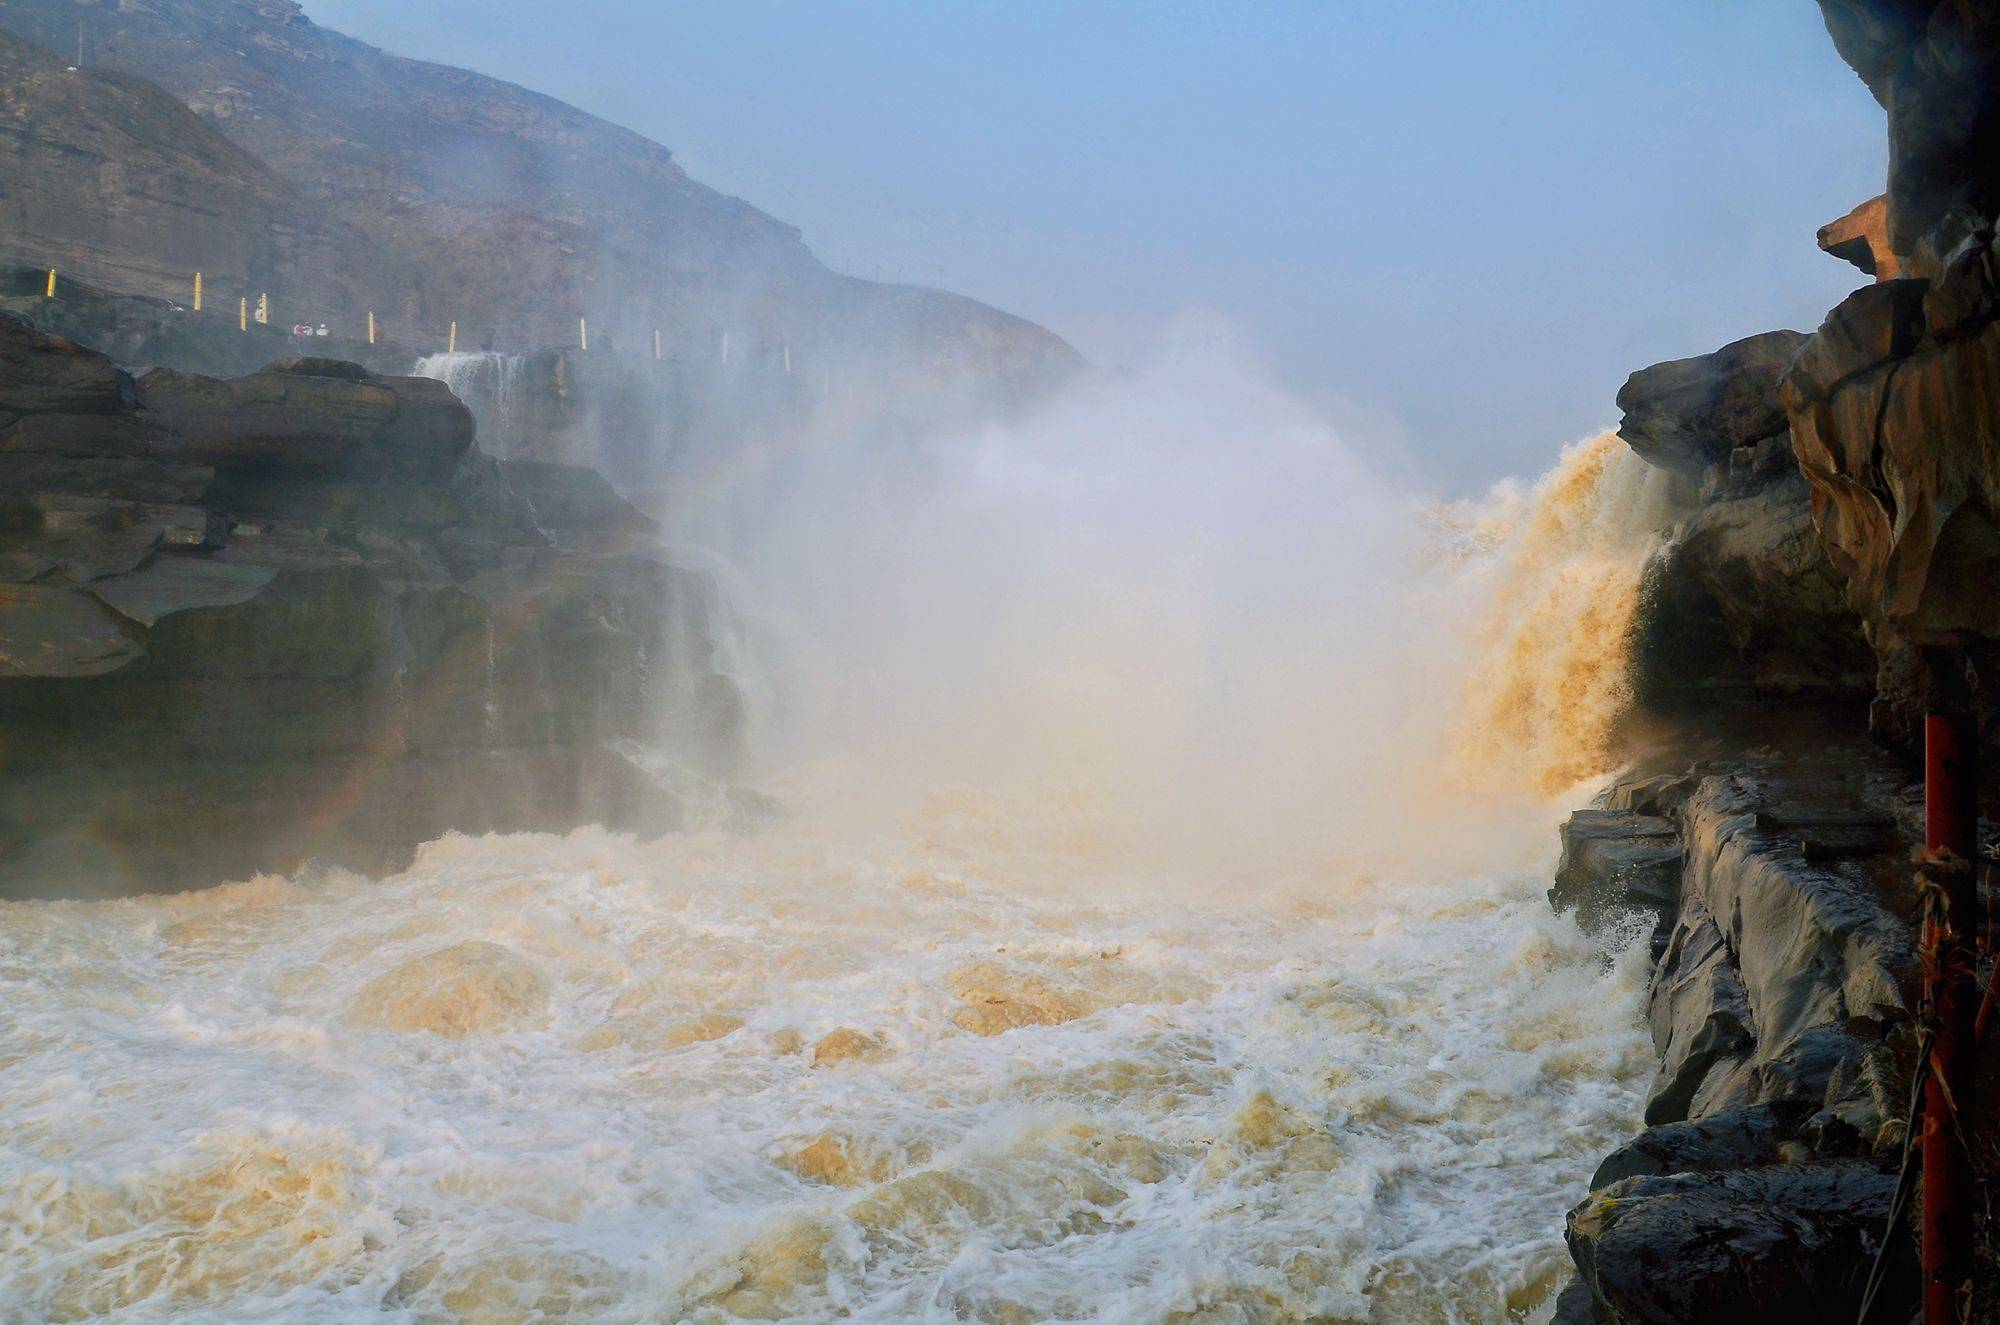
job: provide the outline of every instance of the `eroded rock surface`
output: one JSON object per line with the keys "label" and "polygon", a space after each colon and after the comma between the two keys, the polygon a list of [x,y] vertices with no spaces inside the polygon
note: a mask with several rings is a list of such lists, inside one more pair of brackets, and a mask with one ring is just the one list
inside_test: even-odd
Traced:
{"label": "eroded rock surface", "polygon": [[1588,809],[1575,812],[1561,829],[1562,854],[1549,896],[1558,911],[1577,909],[1579,922],[1594,935],[1614,931],[1628,916],[1648,916],[1658,950],[1677,900],[1684,855],[1678,826],[1669,818],[1614,809]]}
{"label": "eroded rock surface", "polygon": [[1996,676],[2000,671],[2000,600],[1990,589],[2000,565],[2000,259],[1994,248],[2000,195],[2000,30],[1980,6],[1934,0],[1821,0],[1829,32],[1887,112],[1892,152],[1881,226],[1894,278],[1856,292],[1830,312],[1785,379],[1783,394],[1802,471],[1812,487],[1813,517],[1869,633],[1878,668],[1873,728],[1882,739],[1907,747],[1915,741],[1920,714],[1930,703],[1973,704],[1994,734]]}
{"label": "eroded rock surface", "polygon": [[[316,858],[373,870],[396,866],[414,845],[447,830],[564,829],[590,821],[657,833],[678,823],[678,804],[619,750],[669,720],[700,763],[726,764],[740,712],[729,678],[713,671],[719,600],[707,575],[676,566],[652,545],[653,526],[594,478],[544,465],[521,478],[475,448],[471,415],[435,380],[376,376],[347,363],[294,359],[229,382],[158,370],[135,381],[102,356],[0,317],[0,724],[13,738],[0,748],[0,895],[97,895],[202,885]],[[661,714],[660,686],[671,678],[681,708]]]}
{"label": "eroded rock surface", "polygon": [[1569,1237],[1580,1275],[1557,1319],[1620,1322],[1767,1318],[1808,1319],[1831,1303],[1851,1301],[1853,1263],[1873,1253],[1900,1154],[1904,1069],[1915,976],[1913,894],[1906,877],[1914,804],[1904,773],[1886,756],[1843,742],[1817,745],[1795,728],[1776,743],[1784,752],[1699,763],[1685,772],[1641,770],[1606,791],[1606,809],[1581,812],[1565,827],[1562,875],[1552,896],[1588,915],[1643,911],[1663,916],[1647,1008],[1659,1064],[1644,1116],[1649,1128],[1599,1164],[1591,1194],[1571,1214]]}
{"label": "eroded rock surface", "polygon": [[1592,1287],[1603,1318],[1620,1322],[1768,1325],[1774,1321],[1844,1320],[1854,1309],[1869,1272],[1896,1178],[1872,1165],[1851,1162],[1820,1165],[1785,1165],[1628,1178],[1594,1194],[1570,1215],[1567,1237],[1585,1283]]}
{"label": "eroded rock surface", "polygon": [[1821,228],[1817,236],[1819,247],[1830,255],[1852,264],[1877,280],[1892,280],[1900,274],[1901,266],[1889,244],[1887,228],[1887,195],[1878,195],[1858,205],[1847,214]]}
{"label": "eroded rock surface", "polygon": [[1634,649],[1636,698],[1647,707],[1664,710],[1756,697],[1823,698],[1867,694],[1875,668],[1859,617],[1845,596],[1843,579],[1815,527],[1811,493],[1795,459],[1780,382],[1808,339],[1791,331],[1747,338],[1707,355],[1652,366],[1633,375],[1618,398],[1626,413],[1619,434],[1643,459],[1680,477],[1693,491],[1692,510],[1668,534],[1646,573]]}
{"label": "eroded rock surface", "polygon": [[1786,418],[1777,393],[1778,381],[1806,337],[1793,331],[1775,331],[1749,337],[1702,356],[1656,364],[1632,374],[1616,399],[1623,414],[1619,434],[1642,458],[1659,467],[1695,476],[1740,448],[1756,446],[1762,439],[1785,432]]}

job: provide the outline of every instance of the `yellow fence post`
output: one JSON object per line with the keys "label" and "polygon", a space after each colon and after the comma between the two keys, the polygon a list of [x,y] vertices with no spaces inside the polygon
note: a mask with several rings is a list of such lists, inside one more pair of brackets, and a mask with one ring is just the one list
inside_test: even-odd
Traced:
{"label": "yellow fence post", "polygon": [[656,328],[653,332],[653,357],[656,362],[662,359],[661,347],[661,331]]}
{"label": "yellow fence post", "polygon": [[239,330],[247,332],[248,320],[248,305],[247,296],[239,299]]}
{"label": "yellow fence post", "polygon": [[194,275],[193,302],[193,311],[200,312],[203,306],[203,277],[201,272],[197,271]]}
{"label": "yellow fence post", "polygon": [[783,347],[783,355],[784,371],[789,375],[792,371],[792,360],[789,345],[785,344]]}
{"label": "yellow fence post", "polygon": [[728,364],[730,357],[730,334],[726,330],[722,333],[721,346],[721,363]]}
{"label": "yellow fence post", "polygon": [[269,320],[269,306],[267,293],[260,293],[256,314],[256,321],[261,325],[267,325]]}
{"label": "yellow fence post", "polygon": [[457,327],[457,323],[454,321],[450,323],[448,335],[448,353],[455,353]]}
{"label": "yellow fence post", "polygon": [[45,291],[45,298],[52,300],[55,296],[57,273],[55,268],[48,269]]}
{"label": "yellow fence post", "polygon": [[579,324],[580,349],[588,351],[588,344],[587,321],[585,318],[579,317]]}
{"label": "yellow fence post", "polygon": [[370,309],[367,314],[367,334],[368,342],[371,346],[376,343],[376,322],[374,312]]}

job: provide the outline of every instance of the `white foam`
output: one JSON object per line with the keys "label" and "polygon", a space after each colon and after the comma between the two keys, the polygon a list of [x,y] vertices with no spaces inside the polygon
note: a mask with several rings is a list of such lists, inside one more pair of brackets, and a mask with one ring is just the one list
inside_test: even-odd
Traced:
{"label": "white foam", "polygon": [[[1352,884],[1317,900],[1244,908],[1066,901],[1087,879],[1037,880],[1017,891],[958,851],[827,838],[795,822],[754,843],[707,835],[642,846],[600,834],[445,840],[406,874],[377,884],[349,877],[96,906],[14,905],[0,927],[10,1033],[0,1109],[1,1300],[32,1317],[75,1318],[94,1307],[142,1321],[205,1308],[233,1319],[516,1318],[533,1304],[586,1319],[728,1319],[731,1307],[816,1317],[1157,1320],[1210,1308],[1218,1319],[1505,1319],[1558,1283],[1561,1217],[1597,1157],[1629,1129],[1649,1056],[1635,1019],[1636,955],[1605,972],[1570,923],[1548,913],[1540,874]],[[353,1011],[404,962],[467,942],[501,946],[548,986],[546,1019],[457,1036],[384,1029]],[[974,962],[1090,996],[1087,1016],[983,1037],[960,1028],[950,974]],[[871,1183],[844,1188],[802,1177],[786,1159],[828,1131],[890,1158]],[[810,1045],[843,1026],[883,1037],[884,1058],[814,1067]],[[741,1027],[671,1048],[677,1026],[718,1013]],[[1241,1120],[1263,1092],[1289,1121],[1259,1128]]]}
{"label": "white foam", "polygon": [[[1607,967],[1544,899],[1557,805],[1520,785],[1605,771],[1600,719],[1617,705],[1622,628],[1574,591],[1579,564],[1628,604],[1651,537],[1628,457],[1601,441],[1575,452],[1537,493],[1430,518],[1295,408],[1225,362],[1189,356],[940,457],[914,512],[829,454],[762,520],[763,563],[730,548],[761,593],[762,638],[812,642],[762,683],[787,706],[760,716],[762,780],[792,811],[754,839],[706,829],[646,846],[603,833],[443,839],[391,880],[314,873],[163,899],[0,906],[0,1318],[242,1321],[796,1318],[1157,1321],[1509,1321],[1544,1310],[1566,1271],[1561,1222],[1599,1156],[1633,1130],[1651,1055],[1637,1015],[1643,972],[1637,947]],[[1585,697],[1590,724],[1544,720],[1562,704],[1500,705],[1475,647],[1484,602],[1539,625],[1486,646]],[[1523,711],[1502,759],[1445,772],[1465,727]],[[730,822],[723,796],[694,821]]]}

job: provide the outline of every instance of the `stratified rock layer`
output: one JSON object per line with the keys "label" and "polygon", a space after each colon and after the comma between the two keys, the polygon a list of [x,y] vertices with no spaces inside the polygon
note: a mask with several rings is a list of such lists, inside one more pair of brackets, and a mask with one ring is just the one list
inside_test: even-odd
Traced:
{"label": "stratified rock layer", "polygon": [[1881,280],[1895,279],[1900,273],[1901,265],[1890,246],[1887,229],[1887,195],[1879,195],[1858,205],[1848,213],[1819,229],[1817,237],[1820,248],[1830,255],[1851,263],[1867,274]]}
{"label": "stratified rock layer", "polygon": [[[400,58],[316,25],[290,0],[165,0],[81,7],[71,0],[8,0],[0,19],[0,261],[47,267],[111,289],[187,302],[195,270],[207,275],[210,310],[233,319],[239,297],[269,293],[276,325],[332,323],[334,333],[358,339],[370,309],[401,342],[442,351],[456,322],[464,349],[491,340],[514,352],[581,343],[587,318],[592,346],[650,350],[657,333],[664,356],[714,366],[727,333],[737,361],[791,351],[799,368],[859,394],[1012,396],[1036,391],[1079,366],[1073,350],[1045,329],[949,292],[859,280],[827,270],[790,226],[688,177],[665,147],[542,95],[467,71]],[[81,69],[70,69],[80,34],[85,46]]]}
{"label": "stratified rock layer", "polygon": [[1897,277],[1855,292],[1831,312],[1786,376],[1783,395],[1802,472],[1812,486],[1813,518],[1869,631],[1878,669],[1873,727],[1882,739],[1908,747],[1924,708],[1935,703],[1975,705],[1994,734],[1996,678],[2000,678],[2000,597],[1991,590],[2000,565],[2000,255],[1996,255],[1995,217],[2000,208],[2000,29],[1985,7],[1949,0],[1821,0],[1829,32],[1888,112],[1891,162],[1883,226]]}
{"label": "stratified rock layer", "polygon": [[371,869],[394,866],[418,843],[447,830],[562,829],[592,821],[649,832],[676,826],[679,806],[618,750],[626,739],[676,737],[697,761],[726,763],[740,707],[714,666],[715,590],[705,575],[674,566],[650,546],[651,525],[595,476],[545,464],[516,475],[475,448],[471,416],[440,382],[378,376],[334,360],[288,360],[228,382],[159,370],[135,382],[102,356],[0,320],[0,731],[0,895],[97,895],[200,885],[317,859]]}
{"label": "stratified rock layer", "polygon": [[1580,1277],[1558,1320],[1627,1322],[1820,1319],[1837,1304],[1851,1305],[1878,1247],[1902,1140],[1903,1067],[1915,978],[1913,894],[1906,869],[1916,803],[1901,773],[1885,756],[1793,730],[1780,733],[1787,756],[1702,762],[1684,772],[1639,772],[1606,792],[1606,806],[1637,804],[1652,815],[1611,808],[1579,812],[1564,832],[1565,858],[1555,897],[1604,923],[1622,909],[1668,930],[1656,953],[1648,1010],[1659,1066],[1646,1108],[1647,1130],[1603,1161],[1567,1229]]}

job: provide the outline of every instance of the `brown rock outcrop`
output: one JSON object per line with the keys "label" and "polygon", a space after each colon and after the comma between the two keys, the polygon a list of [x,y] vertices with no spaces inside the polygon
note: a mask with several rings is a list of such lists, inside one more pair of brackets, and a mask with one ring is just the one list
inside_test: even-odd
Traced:
{"label": "brown rock outcrop", "polygon": [[1900,274],[1900,264],[1889,245],[1887,230],[1887,195],[1877,195],[1817,231],[1818,246],[1830,255],[1850,263],[1879,281],[1893,279]]}
{"label": "brown rock outcrop", "polygon": [[[448,830],[564,829],[587,821],[658,832],[679,822],[676,802],[617,749],[623,739],[685,739],[697,761],[726,762],[738,711],[727,676],[661,677],[658,659],[711,657],[720,604],[708,576],[676,566],[651,546],[653,526],[594,477],[540,465],[516,488],[507,468],[474,448],[471,416],[440,382],[377,377],[348,364],[300,359],[230,382],[155,371],[136,383],[104,358],[0,318],[0,729],[0,895],[89,895],[196,886],[321,859],[367,869],[393,868],[420,842]],[[654,702],[665,679],[695,708],[666,713]],[[552,507],[550,527],[538,521],[537,497]]]}
{"label": "brown rock outcrop", "polygon": [[1890,247],[1913,276],[1929,276],[1970,235],[1988,229],[2000,205],[2000,22],[1981,0],[1819,0],[1826,25],[1841,56],[1856,70],[1887,114],[1890,155],[1886,227]]}
{"label": "brown rock outcrop", "polygon": [[1680,476],[1699,494],[1690,514],[1669,532],[1661,551],[1647,568],[1634,642],[1634,697],[1649,710],[1668,711],[1726,700],[1805,700],[1866,693],[1873,667],[1858,617],[1843,598],[1842,581],[1813,527],[1809,492],[1795,459],[1779,382],[1810,338],[1779,330],[1746,338],[1709,354],[1658,364],[1632,374],[1617,399],[1625,413],[1619,435],[1646,461]]}
{"label": "brown rock outcrop", "polygon": [[2000,562],[2000,264],[1995,248],[1995,217],[2000,208],[2000,26],[1979,6],[1955,0],[1821,0],[1830,33],[1888,113],[1892,161],[1883,215],[1896,276],[1850,296],[1831,312],[1785,379],[1784,398],[1802,471],[1812,487],[1814,521],[1866,626],[1878,665],[1873,727],[1884,740],[1907,745],[1926,705],[1975,702],[1992,726],[2000,667],[2000,609],[1990,587]]}
{"label": "brown rock outcrop", "polygon": [[1623,414],[1618,434],[1636,453],[1653,465],[1696,477],[1711,465],[1728,460],[1732,452],[1786,430],[1786,419],[1776,391],[1779,378],[1806,338],[1798,332],[1773,331],[1739,340],[1710,354],[1656,364],[1632,374],[1618,394],[1617,403]]}
{"label": "brown rock outcrop", "polygon": [[1812,486],[1815,524],[1846,581],[1849,598],[1867,622],[1880,664],[1876,728],[1887,740],[1906,741],[1922,708],[1936,698],[1989,687],[2000,630],[2000,599],[1991,591],[2000,562],[2000,327],[1991,244],[1968,247],[1938,280],[1902,279],[1858,291],[1833,311],[1785,384],[1801,469]]}
{"label": "brown rock outcrop", "polygon": [[[1705,714],[1698,705],[1659,725],[1681,762],[1611,789],[1600,812],[1567,829],[1562,900],[1667,912],[1672,926],[1649,979],[1649,1010],[1659,1063],[1642,1135],[1605,1161],[1567,1227],[1579,1278],[1560,1298],[1559,1322],[1806,1319],[1852,1309],[1862,1277],[1880,1253],[1891,1275],[1881,1315],[1904,1313],[1917,1293],[1912,1237],[1879,1244],[1902,1147],[1918,1005],[1917,908],[1907,848],[1922,837],[1921,792],[1903,758],[1853,744],[1838,685],[1790,711],[1773,703],[1768,675],[1752,688],[1757,702]],[[1887,194],[1821,231],[1822,246],[1881,278],[1842,301],[1784,369],[1778,392],[1798,472],[1776,472],[1740,447],[1702,472],[1703,503],[1659,565],[1641,668],[1666,681],[1713,672],[1684,653],[1703,613],[1750,630],[1738,660],[1856,658],[1855,624],[1873,649],[1873,732],[1907,753],[1926,705],[1971,700],[1985,716],[1990,745],[2000,696],[2000,292],[1994,217],[2000,206],[2000,20],[1970,0],[1821,0],[1829,32],[1888,112],[1891,166]],[[1975,1303],[1992,1303],[1990,1229],[1973,1272]],[[1993,1103],[1982,1081],[1972,1135],[1984,1135]],[[1655,845],[1670,822],[1680,843],[1678,867]],[[1598,850],[1598,834],[1612,833],[1618,854]]]}

